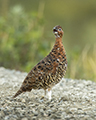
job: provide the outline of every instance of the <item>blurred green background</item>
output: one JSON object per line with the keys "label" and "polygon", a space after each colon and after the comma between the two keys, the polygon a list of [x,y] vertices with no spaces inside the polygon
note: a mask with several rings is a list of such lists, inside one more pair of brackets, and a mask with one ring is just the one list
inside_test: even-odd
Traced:
{"label": "blurred green background", "polygon": [[6,68],[15,69],[17,70],[29,72],[32,68],[35,65],[48,54],[52,47],[55,41],[55,38],[52,32],[53,27],[57,25],[61,25],[64,31],[63,42],[64,46],[66,50],[68,62],[68,67],[65,78],[82,79],[96,81],[96,1],[94,0],[0,0],[0,66],[2,66]]}

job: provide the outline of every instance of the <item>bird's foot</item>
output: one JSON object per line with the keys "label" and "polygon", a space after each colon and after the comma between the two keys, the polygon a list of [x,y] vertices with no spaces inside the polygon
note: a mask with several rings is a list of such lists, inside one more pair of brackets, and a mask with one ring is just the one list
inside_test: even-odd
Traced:
{"label": "bird's foot", "polygon": [[52,92],[51,90],[49,91],[48,92],[49,100],[51,100],[51,96]]}
{"label": "bird's foot", "polygon": [[[48,96],[49,100],[51,100],[51,96],[52,92],[51,89],[47,89],[46,91],[45,89],[45,96]],[[47,94],[46,95],[46,93],[47,93]]]}

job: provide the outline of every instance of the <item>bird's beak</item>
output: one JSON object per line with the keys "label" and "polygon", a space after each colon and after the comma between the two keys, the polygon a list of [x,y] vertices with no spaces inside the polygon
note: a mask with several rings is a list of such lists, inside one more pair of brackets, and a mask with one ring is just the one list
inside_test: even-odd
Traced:
{"label": "bird's beak", "polygon": [[56,27],[53,28],[53,32],[56,36],[58,33]]}

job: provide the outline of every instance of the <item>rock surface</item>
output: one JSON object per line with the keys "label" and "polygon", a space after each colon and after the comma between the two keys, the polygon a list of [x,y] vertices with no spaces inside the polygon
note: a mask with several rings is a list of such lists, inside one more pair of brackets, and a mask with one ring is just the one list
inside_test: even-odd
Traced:
{"label": "rock surface", "polygon": [[62,79],[62,81],[53,88],[52,93],[52,98],[50,102],[47,97],[41,97],[44,96],[44,91],[42,90],[32,90],[31,92],[27,92],[21,95],[14,99],[12,97],[17,91],[20,87],[22,82],[27,74],[28,73],[23,73],[19,71],[4,69],[6,68],[1,67],[0,70],[0,120],[95,120],[96,118],[96,83],[93,82],[88,80],[89,81],[83,80],[78,80],[66,79]]}

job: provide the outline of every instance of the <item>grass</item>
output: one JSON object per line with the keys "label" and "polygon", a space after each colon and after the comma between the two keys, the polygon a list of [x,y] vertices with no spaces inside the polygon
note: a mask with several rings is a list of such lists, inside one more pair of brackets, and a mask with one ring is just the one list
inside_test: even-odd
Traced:
{"label": "grass", "polygon": [[89,80],[89,79],[96,82],[96,43],[92,49],[92,46],[87,44],[79,55],[79,52],[77,58],[75,58],[75,57],[71,59],[69,63],[69,67],[67,72],[67,76],[71,77],[69,78],[78,79],[84,79]]}

